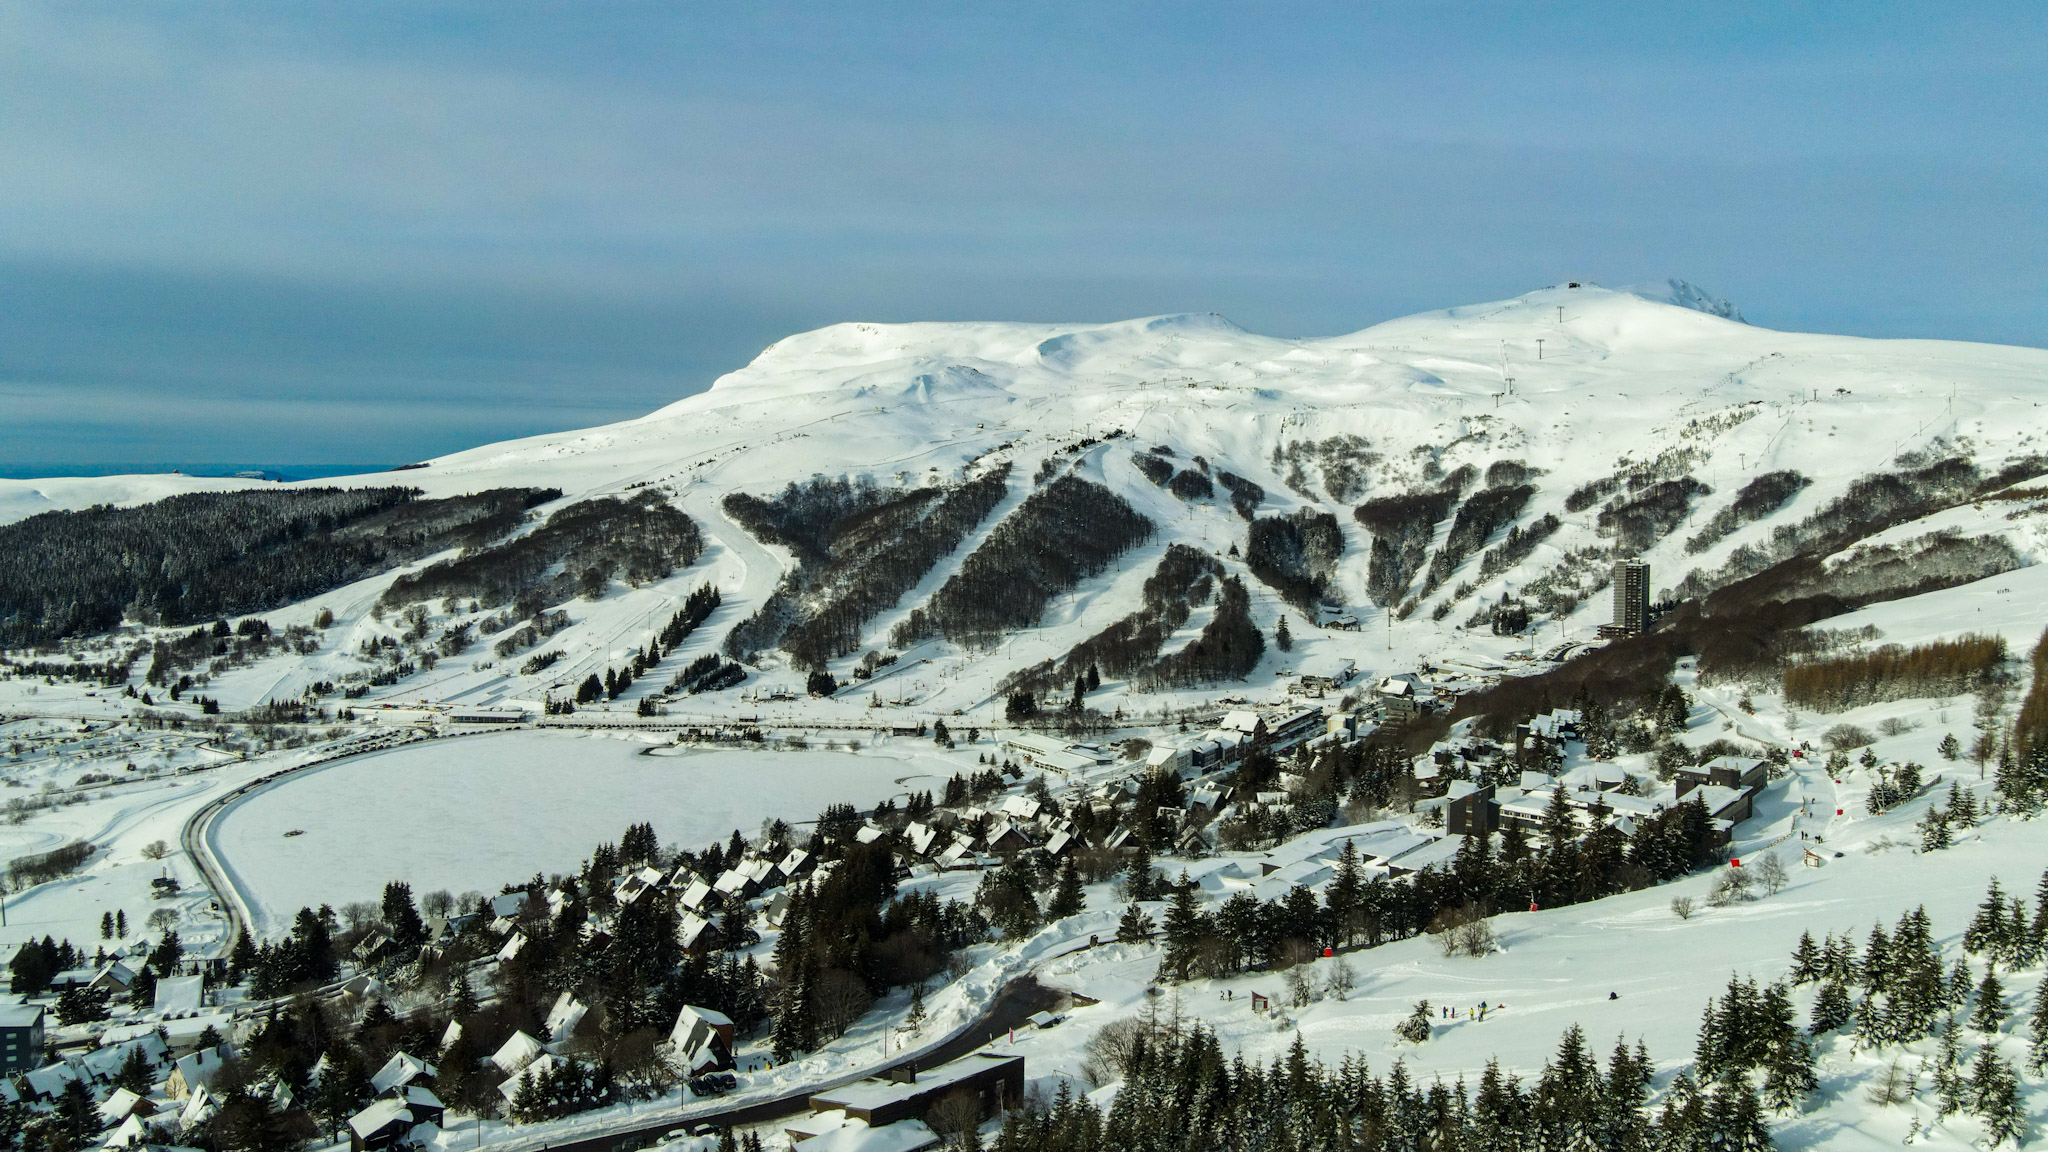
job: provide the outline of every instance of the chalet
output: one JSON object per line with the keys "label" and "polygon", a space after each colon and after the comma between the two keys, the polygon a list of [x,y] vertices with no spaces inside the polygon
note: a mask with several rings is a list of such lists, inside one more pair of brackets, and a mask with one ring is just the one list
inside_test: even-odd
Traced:
{"label": "chalet", "polygon": [[1357,630],[1360,626],[1359,618],[1344,606],[1321,603],[1316,606],[1315,621],[1318,626],[1331,629],[1344,630]]}
{"label": "chalet", "polygon": [[[710,947],[720,937],[717,928],[708,918],[689,912],[684,912],[678,922],[677,935],[678,941],[685,951],[694,953]],[[777,899],[781,901],[785,914],[787,909],[787,896],[778,892]]]}
{"label": "chalet", "polygon": [[437,1073],[435,1066],[399,1050],[393,1054],[371,1078],[371,1089],[378,1095],[386,1095],[415,1084],[431,1084]]}
{"label": "chalet", "polygon": [[514,959],[524,947],[527,942],[526,936],[522,932],[514,931],[505,941],[496,955],[497,960],[502,962]]}
{"label": "chalet", "polygon": [[543,1051],[500,1084],[498,1090],[508,1106],[513,1103],[520,1089],[529,1078],[540,1077],[564,1062],[559,1058]]}
{"label": "chalet", "polygon": [[558,995],[545,1020],[544,1025],[552,1042],[559,1044],[572,1038],[576,1030],[587,1014],[588,1008],[569,991],[565,990]]}
{"label": "chalet", "polygon": [[199,976],[161,978],[156,984],[152,1012],[160,1017],[183,1016],[194,1014],[202,1010],[204,995],[204,978]]}
{"label": "chalet", "polygon": [[809,1105],[814,1113],[836,1109],[875,1128],[901,1121],[924,1118],[935,1104],[958,1093],[969,1095],[977,1102],[982,1119],[994,1118],[1023,1100],[1025,1057],[981,1052],[921,1073],[907,1065],[893,1070],[884,1078],[873,1078],[811,1096]]}
{"label": "chalet", "polygon": [[490,899],[490,910],[494,918],[509,918],[516,917],[522,913],[531,899],[531,894],[523,889],[511,892],[503,893]]}
{"label": "chalet", "polygon": [[801,848],[793,848],[776,864],[776,870],[785,882],[795,879],[803,868],[807,866],[811,859],[811,854]]}
{"label": "chalet", "polygon": [[397,1089],[390,1095],[376,1100],[349,1119],[351,1152],[377,1152],[381,1149],[428,1146],[439,1133],[445,1111],[444,1106],[431,1090],[416,1084]]}
{"label": "chalet", "polygon": [[515,1032],[489,1059],[505,1075],[514,1076],[546,1054],[544,1046],[533,1036],[521,1030]]}
{"label": "chalet", "polygon": [[701,911],[713,891],[711,886],[700,879],[693,878],[683,892],[679,900],[681,907],[691,911]]}
{"label": "chalet", "polygon": [[1005,819],[990,828],[984,839],[984,847],[987,852],[999,855],[1007,855],[1022,851],[1032,846],[1031,841],[1010,821]]}
{"label": "chalet", "polygon": [[224,1064],[233,1055],[224,1045],[193,1052],[177,1060],[165,1085],[165,1094],[172,1099],[185,1099],[197,1089],[209,1086]]}
{"label": "chalet", "polygon": [[680,1011],[669,1038],[675,1060],[692,1076],[702,1072],[732,1067],[732,1054],[734,1039],[734,1023],[729,1017],[712,1009],[686,1005]]}
{"label": "chalet", "polygon": [[1059,858],[1076,846],[1076,840],[1071,831],[1064,829],[1053,832],[1042,849],[1047,856],[1054,858]]}
{"label": "chalet", "polygon": [[1037,819],[1043,806],[1039,800],[1023,795],[1006,796],[997,810],[1003,814],[1014,819],[1030,821]]}
{"label": "chalet", "polygon": [[939,835],[938,830],[922,823],[913,822],[906,827],[905,834],[912,852],[920,856],[928,856]]}
{"label": "chalet", "polygon": [[98,1107],[97,1111],[103,1125],[112,1126],[121,1124],[132,1116],[147,1117],[154,1113],[157,1104],[149,1098],[126,1088],[116,1088]]}

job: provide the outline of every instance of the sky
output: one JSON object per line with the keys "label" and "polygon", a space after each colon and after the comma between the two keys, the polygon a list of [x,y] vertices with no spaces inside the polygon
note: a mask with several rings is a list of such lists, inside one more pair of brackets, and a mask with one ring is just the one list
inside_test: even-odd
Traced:
{"label": "sky", "polygon": [[1003,4],[343,3],[23,3],[0,5],[0,472],[60,472],[113,462],[398,463],[516,436],[630,418],[702,389],[783,335],[845,320],[1099,320],[1216,310],[1251,330],[1282,336],[1336,335],[1411,312],[1510,296],[1573,277],[1613,285],[1680,276],[1736,303],[1751,322],[1774,328],[2048,344],[2048,6],[2034,4]]}

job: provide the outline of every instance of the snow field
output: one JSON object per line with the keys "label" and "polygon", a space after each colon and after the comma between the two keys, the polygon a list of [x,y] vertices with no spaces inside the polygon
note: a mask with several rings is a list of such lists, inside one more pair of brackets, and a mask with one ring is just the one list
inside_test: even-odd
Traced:
{"label": "snow field", "polygon": [[864,809],[887,797],[938,787],[958,764],[923,752],[796,752],[679,749],[632,738],[522,730],[429,741],[309,770],[239,800],[214,819],[208,840],[250,906],[258,934],[282,931],[300,907],[377,899],[386,881],[406,880],[418,895],[435,889],[492,891],[535,874],[573,871],[599,842],[614,842],[631,823],[651,821],[663,843],[699,847],[739,829],[752,838],[765,818],[807,822],[828,804],[842,802]]}

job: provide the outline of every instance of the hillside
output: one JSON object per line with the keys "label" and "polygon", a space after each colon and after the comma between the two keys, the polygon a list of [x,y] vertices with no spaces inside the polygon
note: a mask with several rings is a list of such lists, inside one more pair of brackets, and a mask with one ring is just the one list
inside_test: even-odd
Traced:
{"label": "hillside", "polygon": [[[544,645],[562,656],[531,675],[459,643],[462,671],[442,660],[434,676],[375,676],[362,659],[366,644],[443,637],[463,622],[424,592],[425,623],[401,624],[385,587],[415,561],[268,614],[278,627],[333,613],[317,654],[211,683],[229,707],[376,678],[368,698],[537,705],[625,661],[696,586],[716,585],[723,604],[671,659],[716,651],[735,624],[771,607],[800,622],[851,596],[831,617],[832,643],[786,651],[762,642],[725,647],[749,662],[748,686],[801,688],[806,668],[820,662],[844,682],[867,650],[923,668],[922,712],[990,707],[998,686],[1141,608],[1140,587],[1174,542],[1211,552],[1250,592],[1250,617],[1269,638],[1283,614],[1298,645],[1288,654],[1269,645],[1238,691],[1306,660],[1338,654],[1375,669],[1459,659],[1497,665],[1512,652],[1586,638],[1608,609],[1602,590],[1612,555],[1639,555],[1651,564],[1657,597],[1710,586],[1690,573],[1748,574],[1795,525],[1868,504],[1870,477],[1897,473],[1929,490],[1932,519],[1881,525],[1899,543],[1939,530],[2002,540],[2010,552],[1970,558],[1988,570],[2032,563],[2042,544],[2027,503],[1953,507],[2041,469],[2037,400],[2048,352],[1932,341],[1883,341],[1774,332],[1716,314],[1734,310],[1682,284],[1645,295],[1580,286],[1408,317],[1335,338],[1291,340],[1252,335],[1215,316],[1174,316],[1102,325],[844,324],[786,338],[704,392],[631,422],[475,448],[403,471],[320,485],[407,485],[431,500],[501,489],[559,489],[532,521],[602,496],[657,497],[683,512],[705,538],[701,557],[662,576],[623,567],[577,597],[487,604],[467,639],[494,644],[538,611],[566,610],[569,622]],[[1044,577],[1039,598],[991,631],[903,627],[913,612],[984,593],[944,586],[965,569],[1008,580],[1018,557],[977,553],[1057,475],[1070,475],[1154,526],[1096,563]],[[817,547],[899,553],[903,532],[918,534],[915,563],[899,562],[883,589],[845,585],[868,561],[813,555],[808,570],[840,572],[833,587],[794,587],[813,578],[787,540],[747,529],[730,516],[734,496],[773,500],[816,477],[864,486],[869,504],[811,512]],[[13,520],[35,509],[145,500],[168,489],[152,480],[110,479],[0,483],[0,505]],[[931,498],[999,471],[989,499],[957,500],[942,532],[920,526]],[[1485,610],[1508,594],[1527,604],[1533,627],[1521,637],[1494,637]],[[1341,606],[1361,623],[1356,633],[1319,629],[1304,615],[1319,600]],[[1162,644],[1174,653],[1208,622],[1205,601]],[[1316,555],[1304,557],[1297,528],[1320,515]],[[872,523],[872,505],[908,500],[896,523]],[[660,686],[651,672],[620,699],[627,704]],[[1085,537],[1092,511],[1065,507]]]}

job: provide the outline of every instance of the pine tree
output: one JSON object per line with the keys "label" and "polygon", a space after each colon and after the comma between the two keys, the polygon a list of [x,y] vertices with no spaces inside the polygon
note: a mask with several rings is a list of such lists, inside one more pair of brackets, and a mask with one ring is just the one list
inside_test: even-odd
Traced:
{"label": "pine tree", "polygon": [[1771,1107],[1780,1111],[1792,1111],[1806,1095],[1817,1089],[1818,1081],[1815,1069],[1815,1055],[1811,1045],[1802,1037],[1795,1034],[1782,1038],[1771,1046],[1765,1063],[1764,1100]]}
{"label": "pine tree", "polygon": [[1080,879],[1072,859],[1068,858],[1062,862],[1055,890],[1047,914],[1050,919],[1059,919],[1078,914],[1085,909],[1085,897]]}
{"label": "pine tree", "polygon": [[1156,929],[1156,925],[1149,915],[1135,902],[1128,906],[1126,911],[1120,920],[1116,937],[1118,941],[1125,943],[1140,942],[1150,939]]}
{"label": "pine tree", "polygon": [[1947,815],[1931,807],[1924,815],[1919,825],[1922,843],[1921,852],[1928,853],[1947,848],[1951,845],[1952,839]]}
{"label": "pine tree", "polygon": [[1283,652],[1291,651],[1292,645],[1292,637],[1287,623],[1287,619],[1283,614],[1278,621],[1274,638],[1276,646]]}
{"label": "pine tree", "polygon": [[1717,1084],[1707,1108],[1707,1129],[1714,1134],[1712,1147],[1719,1152],[1770,1152],[1775,1148],[1763,1119],[1763,1111],[1756,1094],[1746,1077],[1730,1077]]}
{"label": "pine tree", "polygon": [[2026,1068],[2029,1074],[2037,1076],[2048,1075],[2048,990],[2037,986],[2034,1007],[2030,1020],[2031,1037]]}
{"label": "pine tree", "polygon": [[1988,971],[1976,990],[1977,1002],[1971,1018],[1971,1026],[1981,1032],[1995,1033],[2004,1020],[2010,1015],[2010,1007],[2005,1003],[2003,988],[1994,971]]}
{"label": "pine tree", "polygon": [[102,940],[114,938],[114,919],[111,911],[103,912],[101,923],[101,936]]}
{"label": "pine tree", "polygon": [[[126,939],[128,932],[125,910],[115,910],[115,939]],[[2048,877],[2044,877],[2044,882],[2048,882]]]}
{"label": "pine tree", "polygon": [[2019,1097],[2017,1077],[2009,1065],[1998,1057],[1990,1044],[1982,1048],[1974,1065],[1970,1084],[1971,1110],[1985,1126],[1985,1134],[1992,1147],[2008,1142],[2018,1145],[2024,1140],[2026,1129],[2026,1113]]}
{"label": "pine tree", "polygon": [[1839,981],[1831,979],[1823,984],[1811,1011],[1808,1031],[1812,1035],[1817,1036],[1840,1029],[1850,1023],[1854,1017],[1854,1008],[1844,985]]}
{"label": "pine tree", "polygon": [[458,1022],[466,1020],[478,1011],[478,1002],[466,972],[459,974],[452,990],[453,995],[451,1007],[452,1019]]}
{"label": "pine tree", "polygon": [[1977,954],[1991,950],[2006,933],[2007,904],[1997,879],[1993,876],[1986,896],[1963,936],[1963,945],[1966,953]]}
{"label": "pine tree", "polygon": [[1124,885],[1125,895],[1131,902],[1155,899],[1157,879],[1153,872],[1151,853],[1148,846],[1140,839],[1134,850]]}
{"label": "pine tree", "polygon": [[914,1032],[920,1029],[927,1017],[927,1013],[924,1001],[924,980],[917,980],[912,983],[912,998],[905,1017],[905,1024]]}
{"label": "pine tree", "polygon": [[1948,761],[1955,761],[1960,757],[1962,750],[1960,743],[1952,732],[1944,735],[1937,749],[1940,755]]}
{"label": "pine tree", "polygon": [[1944,1119],[1960,1110],[1964,1103],[1966,1084],[1960,1072],[1960,1026],[1952,1015],[1946,1018],[1940,1031],[1936,1056],[1933,1062],[1933,1083],[1936,1093],[1938,1118]]}
{"label": "pine tree", "polygon": [[1416,1004],[1410,1016],[1403,1020],[1394,1030],[1397,1037],[1412,1043],[1420,1044],[1430,1040],[1433,1030],[1430,1001],[1424,1000]]}
{"label": "pine tree", "polygon": [[1792,977],[1795,987],[1821,980],[1821,955],[1809,931],[1803,931],[1792,957],[1793,961]]}

